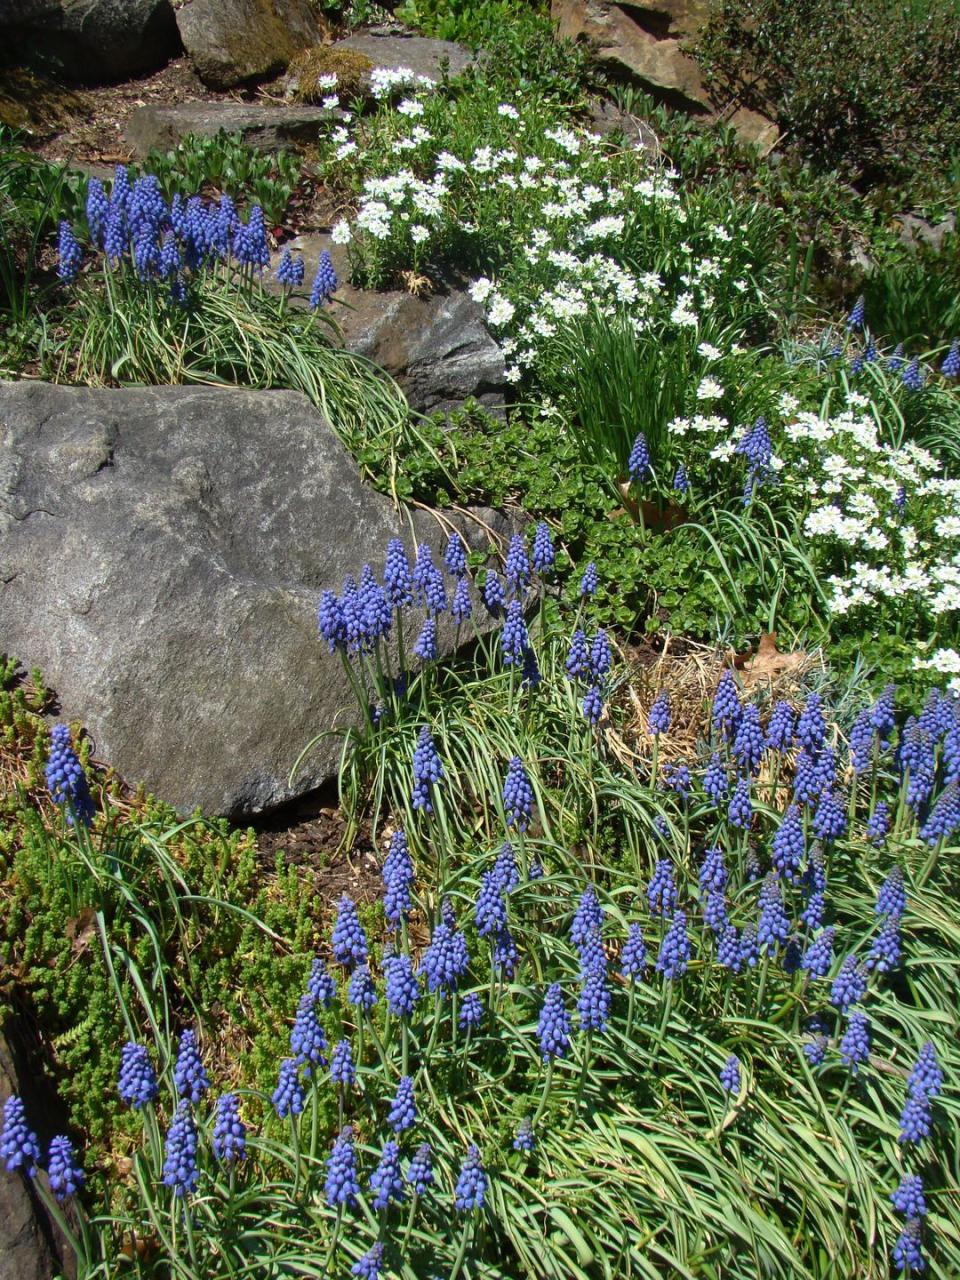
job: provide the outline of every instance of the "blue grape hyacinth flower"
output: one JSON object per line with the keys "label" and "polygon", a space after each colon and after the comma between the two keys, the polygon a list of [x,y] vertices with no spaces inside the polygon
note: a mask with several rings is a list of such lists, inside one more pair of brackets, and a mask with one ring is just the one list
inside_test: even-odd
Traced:
{"label": "blue grape hyacinth flower", "polygon": [[471,1143],[460,1170],[455,1189],[455,1206],[458,1212],[465,1213],[484,1206],[488,1182],[481,1160],[479,1149]]}
{"label": "blue grape hyacinth flower", "polygon": [[383,1264],[384,1245],[378,1241],[351,1266],[351,1275],[360,1277],[360,1280],[378,1280]]}
{"label": "blue grape hyacinth flower", "polygon": [[409,1164],[406,1176],[406,1180],[413,1188],[415,1195],[420,1196],[424,1195],[434,1181],[434,1177],[432,1165],[432,1152],[429,1143],[423,1143],[417,1149]]}
{"label": "blue grape hyacinth flower", "polygon": [[309,304],[311,309],[315,310],[330,300],[338,287],[338,279],[328,250],[323,250],[320,255],[318,266],[311,289]]}
{"label": "blue grape hyacinth flower", "polygon": [[412,806],[415,810],[419,809],[428,815],[433,814],[432,789],[445,775],[434,741],[428,729],[425,725],[420,731],[413,759],[413,775]]}
{"label": "blue grape hyacinth flower", "polygon": [[75,1195],[85,1181],[85,1174],[76,1157],[72,1143],[67,1136],[59,1135],[52,1139],[49,1148],[47,1169],[50,1188],[59,1203]]}
{"label": "blue grape hyacinth flower", "polygon": [[726,1093],[733,1095],[739,1094],[741,1087],[741,1064],[736,1054],[730,1054],[725,1061],[724,1065],[720,1072],[719,1078],[722,1086]]}
{"label": "blue grape hyacinth flower", "polygon": [[555,565],[556,555],[549,526],[541,521],[536,526],[532,545],[531,558],[533,569],[542,575],[547,573]]}
{"label": "blue grape hyacinth flower", "polygon": [[95,812],[87,778],[79,759],[71,744],[69,726],[57,723],[52,729],[50,751],[45,771],[46,785],[55,804],[66,806],[67,820],[71,825],[77,821],[89,827],[92,823]]}
{"label": "blue grape hyacinth flower", "polygon": [[196,1104],[210,1087],[209,1079],[200,1058],[195,1034],[192,1029],[188,1029],[181,1035],[178,1054],[174,1068],[174,1082],[178,1095]]}
{"label": "blue grape hyacinth flower", "polygon": [[393,1139],[385,1143],[379,1163],[370,1176],[369,1186],[372,1193],[371,1206],[376,1211],[386,1209],[393,1200],[399,1202],[405,1199],[404,1181],[401,1172],[399,1146]]}
{"label": "blue grape hyacinth flower", "polygon": [[335,1209],[341,1206],[352,1207],[356,1202],[356,1198],[360,1192],[360,1186],[356,1176],[355,1154],[352,1129],[349,1125],[344,1127],[334,1144],[326,1163],[327,1174],[325,1185],[325,1195],[328,1206]]}
{"label": "blue grape hyacinth flower", "polygon": [[859,1067],[868,1062],[870,1047],[870,1026],[868,1018],[860,1012],[855,1012],[850,1015],[848,1024],[839,1046],[842,1060],[850,1069],[852,1074],[857,1074]]}
{"label": "blue grape hyacinth flower", "polygon": [[566,1055],[570,1045],[571,1029],[570,1018],[565,1006],[560,983],[554,983],[548,988],[538,1021],[538,1036],[541,1054],[544,1062]]}
{"label": "blue grape hyacinth flower", "polygon": [[890,1199],[896,1210],[908,1219],[918,1219],[927,1215],[927,1208],[924,1195],[922,1176],[914,1174],[904,1174],[898,1187],[891,1195]]}
{"label": "blue grape hyacinth flower", "polygon": [[9,1173],[21,1167],[28,1177],[34,1177],[41,1155],[37,1137],[27,1124],[25,1107],[19,1095],[11,1095],[4,1104],[3,1123],[0,1133],[0,1159]]}
{"label": "blue grape hyacinth flower", "polygon": [[386,981],[385,997],[388,1009],[392,1015],[402,1018],[407,1018],[411,1016],[420,994],[419,984],[415,975],[412,961],[408,955],[384,956],[382,965]]}
{"label": "blue grape hyacinth flower", "polygon": [[367,960],[369,952],[366,936],[358,918],[355,904],[349,896],[345,894],[339,899],[337,914],[331,937],[334,959],[340,964],[350,968]]}
{"label": "blue grape hyacinth flower", "polygon": [[521,1121],[512,1144],[514,1150],[528,1153],[533,1151],[535,1146],[535,1135],[531,1119],[528,1115]]}
{"label": "blue grape hyacinth flower", "polygon": [[292,1058],[284,1058],[280,1065],[277,1085],[270,1099],[277,1114],[280,1119],[301,1114],[304,1106],[304,1092],[300,1079],[296,1061]]}
{"label": "blue grape hyacinth flower", "polygon": [[668,732],[671,722],[671,709],[669,693],[664,689],[657,697],[650,709],[648,720],[649,732],[653,737]]}
{"label": "blue grape hyacinth flower", "polygon": [[198,1134],[190,1103],[183,1099],[178,1106],[172,1123],[166,1137],[164,1149],[163,1180],[165,1185],[172,1188],[177,1197],[183,1197],[195,1191],[199,1182],[199,1170],[197,1164]]}
{"label": "blue grape hyacinth flower", "polygon": [[417,1120],[417,1111],[414,1093],[414,1083],[411,1076],[403,1076],[400,1080],[387,1117],[387,1123],[394,1132],[399,1134],[414,1126]]}
{"label": "blue grape hyacinth flower", "polygon": [[681,976],[687,971],[691,951],[686,926],[686,914],[682,911],[677,911],[669,928],[663,938],[655,967],[669,982]]}
{"label": "blue grape hyacinth flower", "polygon": [[922,1225],[920,1220],[911,1220],[904,1226],[893,1247],[891,1257],[898,1274],[907,1271],[912,1275],[918,1274],[926,1269],[926,1262],[922,1250]]}
{"label": "blue grape hyacinth flower", "polygon": [[276,279],[279,284],[290,289],[299,287],[303,284],[305,272],[305,266],[301,257],[294,257],[289,247],[285,247],[282,252],[280,261],[276,271]]}
{"label": "blue grape hyacinth flower", "polygon": [[579,594],[585,598],[590,598],[595,595],[598,589],[598,575],[596,566],[594,562],[589,562],[586,566],[582,575],[579,588]]}
{"label": "blue grape hyacinth flower", "polygon": [[217,1102],[211,1141],[213,1153],[220,1162],[228,1166],[246,1158],[246,1127],[240,1117],[238,1096],[234,1093],[229,1092],[221,1095]]}
{"label": "blue grape hyacinth flower", "polygon": [[913,1096],[930,1098],[938,1096],[942,1090],[944,1081],[943,1073],[938,1061],[935,1047],[931,1041],[926,1041],[922,1047],[917,1060],[908,1077],[908,1089]]}
{"label": "blue grape hyacinth flower", "polygon": [[129,1041],[121,1050],[121,1062],[118,1083],[118,1091],[122,1101],[135,1109],[141,1109],[156,1099],[159,1093],[157,1078],[146,1047]]}
{"label": "blue grape hyacinth flower", "polygon": [[640,432],[635,438],[629,455],[627,468],[630,478],[635,481],[643,481],[648,477],[651,471],[651,461],[649,449],[644,433]]}
{"label": "blue grape hyacinth flower", "polygon": [[508,770],[503,786],[502,798],[508,827],[512,826],[522,833],[526,831],[532,818],[534,799],[534,792],[520,757],[514,756],[508,761]]}

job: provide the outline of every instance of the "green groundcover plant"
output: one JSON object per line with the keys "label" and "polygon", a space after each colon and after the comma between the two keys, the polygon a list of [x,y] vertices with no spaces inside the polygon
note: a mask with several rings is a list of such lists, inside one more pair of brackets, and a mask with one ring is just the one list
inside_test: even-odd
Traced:
{"label": "green groundcover plant", "polygon": [[[543,525],[473,583],[456,535],[438,567],[422,546],[411,565],[398,541],[388,547],[382,577],[365,572],[319,604],[320,640],[341,653],[361,700],[361,726],[345,740],[345,803],[353,780],[362,785],[384,848],[382,925],[364,924],[349,896],[340,898],[321,946],[283,998],[290,1048],[262,1079],[217,1078],[199,1009],[169,1027],[146,983],[127,998],[115,967],[112,982],[130,1040],[111,1049],[117,1098],[144,1127],[128,1178],[66,1223],[83,1275],[110,1275],[121,1251],[131,1275],[458,1276],[803,1275],[955,1273],[960,1250],[955,1188],[956,922],[952,902],[960,733],[955,698],[933,692],[920,716],[898,716],[892,688],[837,725],[819,693],[772,705],[742,698],[728,671],[703,711],[696,744],[673,742],[670,690],[658,691],[625,756],[618,669],[595,606],[590,565],[573,629],[556,630],[550,606],[524,610],[550,590],[556,551]],[[51,797],[62,809],[62,858],[86,864],[93,880],[127,873],[112,863],[94,793],[65,726],[55,727],[45,771]],[[16,1096],[6,1104],[0,1150],[12,1176],[31,1177],[54,1211],[83,1192],[83,1150],[65,1133],[39,1147],[33,1117]],[[444,668],[435,656],[435,619],[448,610],[466,627],[481,608],[502,619],[467,667]],[[420,631],[399,681],[391,630]]]}

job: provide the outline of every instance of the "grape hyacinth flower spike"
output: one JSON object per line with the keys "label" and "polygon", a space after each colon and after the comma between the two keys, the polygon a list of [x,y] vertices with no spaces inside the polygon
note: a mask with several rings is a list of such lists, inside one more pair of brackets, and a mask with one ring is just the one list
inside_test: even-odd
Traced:
{"label": "grape hyacinth flower spike", "polygon": [[220,1096],[217,1102],[212,1134],[211,1144],[214,1155],[223,1164],[229,1166],[246,1158],[246,1127],[240,1117],[238,1096],[234,1093],[229,1092]]}
{"label": "grape hyacinth flower spike", "polygon": [[534,1150],[535,1142],[535,1136],[531,1118],[527,1115],[520,1123],[512,1144],[514,1150],[529,1153]]}
{"label": "grape hyacinth flower spike", "polygon": [[522,599],[530,582],[531,568],[523,536],[519,534],[514,534],[511,539],[504,565],[504,572],[510,592],[515,596]]}
{"label": "grape hyacinth flower spike", "polygon": [[590,598],[595,595],[598,589],[598,576],[596,566],[594,562],[589,562],[586,566],[582,575],[579,588],[579,593],[582,598]]}
{"label": "grape hyacinth flower spike", "polygon": [[941,365],[941,374],[945,377],[953,379],[960,377],[960,342],[954,339]]}
{"label": "grape hyacinth flower spike", "polygon": [[174,1082],[178,1095],[195,1104],[199,1102],[204,1093],[209,1089],[210,1082],[200,1058],[195,1034],[192,1029],[187,1029],[181,1036],[178,1054],[174,1068]]}
{"label": "grape hyacinth flower spike", "polygon": [[69,727],[64,724],[56,724],[51,733],[51,747],[45,771],[46,783],[54,803],[65,806],[68,823],[72,825],[76,820],[89,827],[92,823],[95,811],[86,775],[78,757],[71,744]]}
{"label": "grape hyacinth flower spike", "polygon": [[282,252],[280,261],[276,273],[276,281],[283,286],[291,289],[300,287],[303,283],[305,272],[305,267],[302,258],[293,256],[289,247],[285,247]]}
{"label": "grape hyacinth flower spike", "polygon": [[304,1092],[300,1079],[296,1061],[292,1058],[284,1058],[281,1063],[278,1076],[278,1083],[271,1097],[272,1104],[279,1118],[293,1117],[302,1113],[304,1105]]}
{"label": "grape hyacinth flower spike", "polygon": [[121,1053],[121,1063],[118,1082],[118,1091],[122,1101],[133,1108],[139,1110],[155,1100],[159,1093],[157,1078],[146,1047],[133,1042],[129,1042],[123,1046]]}
{"label": "grape hyacinth flower spike", "polygon": [[416,1196],[423,1196],[434,1181],[432,1165],[432,1152],[429,1143],[423,1143],[417,1149],[409,1164],[405,1180],[411,1185]]}
{"label": "grape hyacinth flower spike", "polygon": [[320,255],[317,271],[312,285],[309,303],[311,309],[315,310],[331,299],[338,286],[338,279],[328,250],[323,250]]}
{"label": "grape hyacinth flower spike", "polygon": [[327,1173],[325,1188],[325,1195],[328,1206],[332,1208],[353,1207],[360,1192],[360,1186],[356,1176],[355,1158],[352,1127],[345,1126],[336,1140],[326,1163]]}
{"label": "grape hyacinth flower spike", "polygon": [[47,1168],[50,1188],[59,1204],[76,1194],[85,1181],[84,1171],[77,1161],[73,1146],[68,1137],[61,1135],[53,1138],[50,1143]]}
{"label": "grape hyacinth flower spike", "polygon": [[433,813],[432,787],[444,777],[444,771],[432,737],[427,727],[423,726],[420,731],[413,761],[413,776],[412,807],[429,815]]}
{"label": "grape hyacinth flower spike", "polygon": [[630,479],[637,482],[645,480],[651,472],[651,459],[645,435],[641,432],[635,438],[629,455],[627,468]]}
{"label": "grape hyacinth flower spike", "polygon": [[378,1241],[359,1259],[351,1266],[351,1275],[358,1277],[362,1280],[378,1280],[382,1269],[384,1248],[383,1244]]}
{"label": "grape hyacinth flower spike", "polygon": [[351,969],[367,960],[369,952],[366,936],[359,920],[354,902],[345,894],[339,899],[337,915],[332,932],[332,945],[333,955],[336,962]]}
{"label": "grape hyacinth flower spike", "polygon": [[741,1088],[741,1064],[736,1054],[730,1054],[725,1061],[724,1065],[720,1072],[719,1077],[721,1085],[728,1095],[738,1095]]}
{"label": "grape hyacinth flower spike", "polygon": [[458,1212],[465,1213],[484,1206],[487,1188],[487,1178],[481,1161],[479,1149],[471,1143],[458,1176],[455,1191],[455,1206]]}
{"label": "grape hyacinth flower spike", "polygon": [[62,220],[59,227],[57,275],[65,283],[70,283],[77,277],[82,261],[82,249],[74,234],[70,223]]}
{"label": "grape hyacinth flower spike", "polygon": [[855,1011],[850,1016],[847,1028],[840,1042],[840,1051],[843,1062],[850,1068],[852,1074],[856,1075],[860,1066],[868,1062],[870,1047],[870,1025],[866,1015]]}
{"label": "grape hyacinth flower spike", "polygon": [[531,552],[532,568],[542,576],[554,567],[556,555],[549,526],[541,520],[535,528]]}
{"label": "grape hyacinth flower spike", "polygon": [[166,1137],[164,1149],[163,1181],[166,1186],[171,1187],[177,1197],[183,1197],[195,1191],[199,1182],[199,1171],[197,1165],[198,1134],[190,1103],[183,1099],[178,1106],[172,1123]]}
{"label": "grape hyacinth flower spike", "polygon": [[37,1136],[28,1127],[24,1105],[20,1096],[12,1095],[4,1103],[3,1123],[0,1133],[0,1159],[9,1173],[21,1167],[28,1177],[33,1177],[41,1157]]}
{"label": "grape hyacinth flower spike", "polygon": [[668,732],[671,722],[671,710],[669,693],[664,689],[657,697],[650,709],[648,720],[649,733],[653,736]]}
{"label": "grape hyacinth flower spike", "polygon": [[521,833],[526,831],[532,818],[534,798],[533,790],[522,762],[519,757],[515,756],[509,760],[507,773],[503,786],[502,798],[508,827],[515,827]]}
{"label": "grape hyacinth flower spike", "polygon": [[856,331],[864,328],[865,318],[865,300],[863,295],[859,295],[854,304],[847,318],[846,326],[849,331]]}
{"label": "grape hyacinth flower spike", "polygon": [[525,654],[529,647],[529,636],[524,619],[521,601],[515,597],[509,604],[500,639],[501,649],[504,663],[509,666],[522,665]]}

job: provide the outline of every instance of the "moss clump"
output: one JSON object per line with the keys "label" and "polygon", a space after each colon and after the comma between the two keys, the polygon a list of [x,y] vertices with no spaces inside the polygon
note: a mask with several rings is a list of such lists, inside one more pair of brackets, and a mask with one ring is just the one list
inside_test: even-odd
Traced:
{"label": "moss clump", "polygon": [[88,98],[49,79],[22,68],[0,68],[0,124],[13,129],[21,129],[42,137],[55,133],[72,117],[79,115],[89,115],[92,107]]}
{"label": "moss clump", "polygon": [[329,91],[320,89],[317,82],[321,75],[337,74],[337,90],[343,98],[353,96],[362,91],[365,77],[374,67],[373,60],[352,50],[336,49],[330,46],[317,45],[303,51],[292,60],[289,67],[290,82],[295,84],[293,95],[296,101],[307,103],[319,102]]}

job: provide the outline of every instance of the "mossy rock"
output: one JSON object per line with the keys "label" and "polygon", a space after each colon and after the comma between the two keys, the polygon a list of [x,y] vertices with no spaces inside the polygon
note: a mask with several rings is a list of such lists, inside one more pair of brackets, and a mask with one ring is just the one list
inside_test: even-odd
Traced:
{"label": "mossy rock", "polygon": [[47,136],[59,131],[73,116],[90,114],[91,108],[89,100],[82,94],[66,88],[55,81],[22,68],[0,69],[0,124],[39,136]]}
{"label": "mossy rock", "polygon": [[292,97],[298,102],[311,103],[319,102],[329,91],[319,89],[317,82],[321,75],[337,74],[337,92],[343,97],[352,97],[364,91],[367,83],[366,78],[375,65],[370,58],[351,50],[324,45],[316,45],[301,52],[290,63],[288,77]]}

